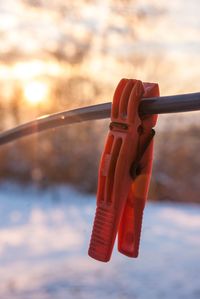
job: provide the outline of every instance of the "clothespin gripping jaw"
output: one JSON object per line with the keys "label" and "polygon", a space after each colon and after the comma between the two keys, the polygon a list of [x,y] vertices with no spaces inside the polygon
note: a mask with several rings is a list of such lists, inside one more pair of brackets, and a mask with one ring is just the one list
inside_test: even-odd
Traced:
{"label": "clothespin gripping jaw", "polygon": [[[107,139],[106,145],[100,162],[98,188],[97,193],[97,205],[90,245],[88,253],[92,257],[101,261],[106,262],[110,259],[117,233],[119,230],[118,241],[118,249],[123,253],[130,256],[136,256],[138,251],[143,209],[148,187],[150,168],[149,157],[151,156],[147,152],[152,150],[151,145],[147,148],[139,161],[137,161],[139,156],[144,148],[152,128],[156,120],[156,116],[151,119],[147,117],[140,117],[138,110],[140,101],[145,95],[150,96],[152,89],[152,84],[142,84],[140,80],[126,79],[122,79],[118,85],[114,94],[111,116],[110,130]],[[130,172],[136,162],[139,162],[136,168],[136,177],[134,181]],[[143,183],[145,188],[141,188],[142,179],[146,172],[147,176]],[[140,190],[139,195],[136,193]]]}
{"label": "clothespin gripping jaw", "polygon": [[110,130],[107,139],[106,145],[101,159],[99,171],[99,178],[97,194],[97,206],[89,250],[89,255],[98,260],[105,262],[109,260],[112,252],[120,221],[128,195],[132,181],[130,174],[130,166],[137,156],[138,138],[139,138],[138,129],[142,123],[138,113],[138,109],[140,101],[144,93],[144,88],[142,82],[138,80],[134,80],[122,79],[119,84],[115,92],[112,106]]}
{"label": "clothespin gripping jaw", "polygon": [[[137,158],[133,162],[131,166],[130,173],[133,180],[130,189],[129,193],[124,210],[119,227],[118,236],[118,250],[122,253],[130,257],[137,257],[139,253],[139,248],[142,225],[143,212],[147,198],[149,187],[152,169],[153,151],[153,139],[155,132],[152,128],[156,125],[157,115],[149,115],[141,118],[142,123],[139,132],[139,138]],[[157,84],[151,83],[144,83],[144,87],[145,91],[144,96],[146,97],[159,96],[159,88]]]}

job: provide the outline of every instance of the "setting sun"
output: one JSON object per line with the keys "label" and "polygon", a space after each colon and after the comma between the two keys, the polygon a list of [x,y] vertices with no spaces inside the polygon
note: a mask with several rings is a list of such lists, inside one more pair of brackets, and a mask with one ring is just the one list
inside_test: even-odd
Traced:
{"label": "setting sun", "polygon": [[31,104],[36,105],[40,103],[41,102],[45,101],[47,99],[48,91],[48,87],[46,83],[38,81],[33,81],[28,83],[27,83],[24,88],[24,95],[27,101]]}

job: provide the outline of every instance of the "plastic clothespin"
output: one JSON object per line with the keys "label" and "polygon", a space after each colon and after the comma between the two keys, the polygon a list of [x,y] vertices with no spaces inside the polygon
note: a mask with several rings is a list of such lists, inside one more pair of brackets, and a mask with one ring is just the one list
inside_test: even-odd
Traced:
{"label": "plastic clothespin", "polygon": [[152,130],[156,123],[157,115],[140,117],[138,110],[141,98],[155,96],[159,96],[159,89],[157,84],[151,83],[142,83],[141,81],[132,79],[122,79],[119,83],[114,94],[111,115],[111,120],[110,129],[104,151],[100,162],[98,188],[97,193],[97,205],[92,234],[88,254],[92,257],[100,261],[106,262],[110,260],[117,233],[118,233],[118,250],[127,256],[136,257],[138,253],[142,221],[142,217],[147,195],[151,173],[153,146],[152,138],[154,134]]}

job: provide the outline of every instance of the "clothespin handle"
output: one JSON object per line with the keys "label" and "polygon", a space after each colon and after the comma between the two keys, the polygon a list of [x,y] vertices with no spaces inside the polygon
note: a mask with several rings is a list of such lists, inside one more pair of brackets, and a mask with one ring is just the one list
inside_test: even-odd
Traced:
{"label": "clothespin handle", "polygon": [[[152,128],[156,125],[157,115],[149,115],[141,118],[142,122],[139,134],[140,134],[139,143],[138,155],[136,159],[133,163],[131,167],[131,175],[133,180],[131,186],[119,227],[118,236],[118,250],[122,253],[130,257],[137,257],[139,253],[139,248],[141,231],[142,227],[143,211],[146,203],[149,187],[152,170],[153,154],[153,139],[155,132]],[[144,96],[145,97],[159,96],[159,88],[157,84],[151,83],[144,83],[144,87],[145,91]]]}
{"label": "clothespin handle", "polygon": [[[98,260],[106,262],[110,259],[112,252],[116,236],[118,231],[125,207],[127,206],[127,202],[132,184],[133,179],[130,173],[132,163],[137,160],[138,156],[140,133],[140,129],[143,122],[148,123],[149,119],[142,119],[139,114],[138,110],[140,101],[146,91],[141,81],[130,79],[122,79],[118,85],[115,92],[112,105],[110,129],[104,151],[100,162],[98,188],[97,193],[97,205],[90,245],[88,253],[92,257]],[[127,243],[124,240],[124,235],[121,235],[122,245],[126,247]],[[125,227],[125,229],[129,231],[129,227]],[[146,90],[150,87],[146,85]]]}

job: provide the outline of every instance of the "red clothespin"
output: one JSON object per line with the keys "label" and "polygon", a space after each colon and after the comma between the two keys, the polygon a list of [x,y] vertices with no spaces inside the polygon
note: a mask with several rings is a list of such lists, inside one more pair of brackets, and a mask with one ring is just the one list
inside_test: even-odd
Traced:
{"label": "red clothespin", "polygon": [[151,129],[156,125],[157,115],[140,117],[138,110],[141,98],[148,97],[159,96],[159,89],[157,84],[143,83],[139,80],[127,79],[122,79],[119,83],[116,89],[113,100],[111,118],[110,131],[108,135],[106,145],[101,159],[99,171],[99,178],[97,194],[97,206],[88,255],[100,261],[106,262],[110,259],[117,233],[118,231],[118,250],[124,254],[136,258],[138,254],[143,212],[149,187],[152,165],[153,145],[152,138],[155,132]]}

